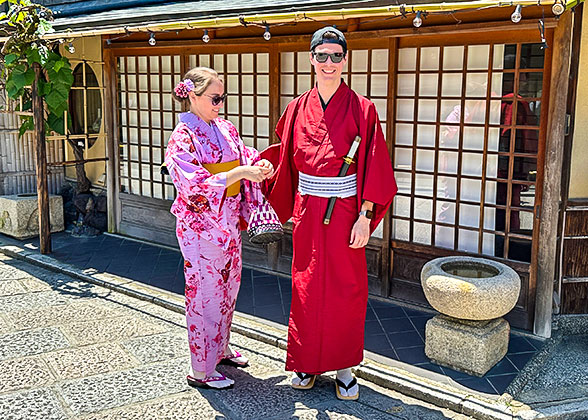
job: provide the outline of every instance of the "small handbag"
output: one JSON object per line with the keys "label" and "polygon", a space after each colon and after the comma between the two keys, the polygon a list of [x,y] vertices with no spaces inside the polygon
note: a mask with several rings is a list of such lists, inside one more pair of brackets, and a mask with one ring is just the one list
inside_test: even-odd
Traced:
{"label": "small handbag", "polygon": [[276,213],[268,201],[264,199],[259,206],[254,209],[250,217],[247,230],[250,242],[263,245],[279,241],[283,236],[284,233],[282,225]]}

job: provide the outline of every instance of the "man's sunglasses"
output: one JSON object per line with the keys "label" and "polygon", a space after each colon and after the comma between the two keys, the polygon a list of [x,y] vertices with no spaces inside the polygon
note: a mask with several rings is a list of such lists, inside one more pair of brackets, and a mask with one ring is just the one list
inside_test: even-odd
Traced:
{"label": "man's sunglasses", "polygon": [[213,95],[215,96],[208,95],[204,95],[210,98],[213,106],[216,106],[220,104],[220,103],[224,103],[227,97],[227,96],[226,92],[225,94],[218,96],[220,95]]}
{"label": "man's sunglasses", "polygon": [[339,52],[334,53],[312,52],[313,56],[316,60],[317,62],[321,63],[325,63],[329,57],[331,58],[331,62],[334,63],[340,63],[343,59],[345,57],[345,53]]}

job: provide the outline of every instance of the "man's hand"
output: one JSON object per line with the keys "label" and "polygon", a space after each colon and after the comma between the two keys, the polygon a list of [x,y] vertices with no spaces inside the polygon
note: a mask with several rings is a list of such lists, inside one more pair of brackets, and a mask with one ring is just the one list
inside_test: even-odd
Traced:
{"label": "man's hand", "polygon": [[271,162],[266,159],[262,159],[257,162],[253,165],[263,168],[264,172],[263,172],[265,177],[264,179],[270,178],[274,173],[274,168]]}
{"label": "man's hand", "polygon": [[364,247],[369,242],[370,219],[362,215],[360,215],[354,225],[351,232],[350,243],[350,248],[358,249]]}

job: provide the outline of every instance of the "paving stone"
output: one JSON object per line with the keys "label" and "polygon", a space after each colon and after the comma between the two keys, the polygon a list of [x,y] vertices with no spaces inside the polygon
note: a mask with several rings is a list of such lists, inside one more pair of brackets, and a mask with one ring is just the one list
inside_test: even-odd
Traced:
{"label": "paving stone", "polygon": [[134,309],[141,308],[150,304],[148,301],[143,300],[109,289],[95,285],[90,285],[87,289],[86,295],[80,295],[80,300],[84,301],[93,300],[99,301],[101,305],[104,305],[119,309]]}
{"label": "paving stone", "polygon": [[40,292],[53,290],[51,284],[45,281],[36,278],[30,277],[32,278],[23,278],[18,281],[25,287],[28,292]]}
{"label": "paving stone", "polygon": [[288,419],[295,409],[308,409],[333,399],[334,390],[332,381],[323,377],[318,377],[313,388],[309,391],[295,390],[290,385],[290,374],[286,372],[262,379],[249,375],[246,369],[240,370],[232,369],[236,373],[230,376],[236,381],[233,389],[229,391],[210,391],[215,393],[214,398],[219,401],[234,413],[238,413],[240,420],[260,420],[260,413],[277,413],[291,414],[280,417]]}
{"label": "paving stone", "polygon": [[189,355],[189,349],[186,332],[181,330],[178,332],[168,333],[155,335],[133,339],[122,343],[123,347],[133,354],[137,359],[143,363],[152,363],[181,357]]}
{"label": "paving stone", "polygon": [[186,328],[185,314],[172,311],[164,307],[150,303],[146,304],[147,305],[136,307],[125,307],[124,310],[128,310],[131,314],[153,321],[161,321],[173,324],[183,329]]}
{"label": "paving stone", "polygon": [[529,383],[528,388],[539,388],[552,389],[556,386],[564,387],[578,385],[588,385],[588,335],[567,336],[558,344],[556,349],[533,381]]}
{"label": "paving stone", "polygon": [[50,389],[37,389],[28,391],[0,396],[0,417],[4,420],[42,419],[43,420],[66,420],[68,418],[55,394]]}
{"label": "paving stone", "polygon": [[54,291],[45,292],[8,296],[0,296],[0,307],[4,313],[9,312],[32,308],[37,308],[49,306],[54,306],[66,304],[70,302],[66,296]]}
{"label": "paving stone", "polygon": [[65,348],[71,345],[59,328],[54,327],[32,330],[20,331],[7,334],[0,336],[0,360],[30,356]]}
{"label": "paving stone", "polygon": [[296,408],[290,412],[286,412],[273,418],[277,420],[291,417],[301,420],[321,420],[325,419],[338,420],[392,420],[397,418],[392,415],[367,407],[359,405],[355,403],[341,403],[333,403],[323,406],[315,408]]}
{"label": "paving stone", "polygon": [[7,318],[0,314],[0,335],[2,335],[12,331],[14,327],[11,321]]}
{"label": "paving stone", "polygon": [[213,419],[218,420],[227,419],[224,415],[212,407],[206,398],[205,398],[197,392],[191,392],[187,395],[182,395],[169,398],[161,399],[151,402],[136,404],[131,407],[124,407],[111,410],[97,414],[91,414],[76,418],[76,420],[143,420],[147,419],[152,420],[169,420],[173,419],[192,420],[206,420]]}
{"label": "paving stone", "polygon": [[[290,378],[291,373],[285,371],[285,362],[286,352],[280,348],[260,342],[236,333],[232,333],[230,338],[232,349],[238,351],[250,360],[250,366],[243,370],[247,375],[251,375],[256,377],[263,378],[274,376],[278,372],[282,373]],[[239,373],[240,369],[235,369],[227,373],[231,378],[235,379],[235,373]]]}
{"label": "paving stone", "polygon": [[5,280],[14,280],[22,278],[30,277],[31,275],[26,271],[20,268],[11,262],[9,263],[3,263],[5,262],[0,263],[0,281]]}
{"label": "paving stone", "polygon": [[[392,390],[386,389],[358,378],[360,385],[360,404],[371,407],[393,415],[397,418],[405,420],[412,420],[417,419],[426,420],[439,420],[449,418],[455,413],[447,409],[443,409]],[[462,418],[470,418],[465,416]]]}
{"label": "paving stone", "polygon": [[95,320],[110,317],[120,316],[122,312],[115,309],[92,302],[85,302],[73,301],[72,304],[47,307],[37,309],[33,308],[26,310],[13,312],[8,315],[17,328],[22,329],[44,326],[58,325],[78,321],[85,321],[91,319]]}
{"label": "paving stone", "polygon": [[57,387],[59,393],[75,415],[94,413],[107,409],[124,406],[129,404],[146,401],[166,395],[179,393],[188,389],[185,378],[189,368],[189,358],[182,358],[137,369],[85,378],[60,384]]}
{"label": "paving stone", "polygon": [[37,357],[33,358],[25,358],[16,360],[12,360],[0,362],[0,393],[10,392],[25,388],[39,387],[47,385],[53,382],[54,378],[50,371],[40,358]]}
{"label": "paving stone", "polygon": [[18,280],[9,280],[0,282],[0,296],[18,295],[26,292],[25,288],[21,284]]}
{"label": "paving stone", "polygon": [[144,336],[166,332],[167,328],[153,323],[136,318],[130,317],[120,317],[116,318],[111,318],[95,320],[72,322],[67,325],[62,327],[65,333],[74,340],[79,345],[84,345],[93,344],[101,342],[120,341],[135,337]]}
{"label": "paving stone", "polygon": [[104,344],[68,349],[51,353],[44,355],[44,358],[51,367],[57,374],[60,379],[73,379],[124,370],[137,366],[138,361],[117,344],[109,343]]}

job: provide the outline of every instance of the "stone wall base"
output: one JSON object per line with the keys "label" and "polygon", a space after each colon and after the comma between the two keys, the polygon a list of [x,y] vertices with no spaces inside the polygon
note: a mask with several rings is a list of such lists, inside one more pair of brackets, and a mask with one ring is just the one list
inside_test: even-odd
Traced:
{"label": "stone wall base", "polygon": [[438,315],[428,321],[426,325],[425,352],[432,362],[444,366],[470,374],[481,377],[506,355],[508,347],[510,327],[507,321],[502,318],[495,319],[488,321],[468,321],[458,320],[442,315]]}
{"label": "stone wall base", "polygon": [[[38,207],[37,194],[22,194],[18,195],[0,196],[0,232],[18,239],[25,239],[37,236],[39,235]],[[54,232],[64,231],[63,203],[60,195],[52,195],[49,197],[50,217],[50,232]]]}

